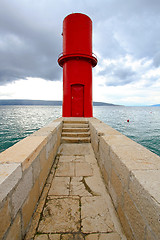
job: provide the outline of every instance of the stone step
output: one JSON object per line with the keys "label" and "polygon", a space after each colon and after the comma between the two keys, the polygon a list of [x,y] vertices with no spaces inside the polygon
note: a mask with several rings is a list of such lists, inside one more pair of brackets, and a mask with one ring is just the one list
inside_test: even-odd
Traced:
{"label": "stone step", "polygon": [[89,128],[64,128],[63,127],[62,132],[88,132],[89,130]]}
{"label": "stone step", "polygon": [[83,124],[87,123],[88,125],[88,121],[86,120],[64,120],[63,123],[70,124]]}
{"label": "stone step", "polygon": [[62,143],[90,143],[91,139],[90,141],[90,137],[80,137],[82,138],[77,137],[71,138],[73,137],[62,137],[61,140]]}
{"label": "stone step", "polygon": [[81,124],[76,123],[70,124],[64,123],[63,126],[65,128],[88,128],[89,126],[87,123]]}
{"label": "stone step", "polygon": [[79,133],[75,132],[62,132],[62,137],[74,137],[72,138],[77,137],[81,138],[84,137],[90,137],[90,132],[77,132]]}

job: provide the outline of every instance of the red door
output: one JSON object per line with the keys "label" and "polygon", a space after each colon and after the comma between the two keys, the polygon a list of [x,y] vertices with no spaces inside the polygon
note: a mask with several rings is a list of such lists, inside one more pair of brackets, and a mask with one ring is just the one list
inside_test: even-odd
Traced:
{"label": "red door", "polygon": [[80,84],[75,84],[71,86],[71,116],[74,117],[83,117],[84,115],[84,86]]}

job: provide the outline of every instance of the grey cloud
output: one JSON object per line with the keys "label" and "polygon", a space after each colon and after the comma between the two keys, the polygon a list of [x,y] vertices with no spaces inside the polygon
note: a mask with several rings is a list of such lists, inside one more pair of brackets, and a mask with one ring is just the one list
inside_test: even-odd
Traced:
{"label": "grey cloud", "polygon": [[132,55],[138,58],[142,58],[147,57],[152,58],[159,49],[160,45],[159,41],[160,37],[160,14],[159,16],[160,8],[160,0],[149,1],[151,0],[137,0],[133,1],[115,0],[113,1],[103,1],[103,4],[98,4],[95,13],[95,42],[94,46],[98,49],[102,56],[108,58],[113,58],[118,57],[127,53]]}
{"label": "grey cloud", "polygon": [[[0,11],[0,84],[2,85],[14,80],[22,78],[24,79],[28,77],[37,77],[44,78],[48,80],[59,80],[61,73],[57,63],[57,59],[59,54],[61,50],[61,43],[60,34],[57,34],[57,28],[54,28],[54,24],[46,23],[44,19],[41,19],[41,14],[36,13],[36,12],[29,15],[29,4],[27,9],[23,9],[23,5],[17,3],[19,2],[13,1],[16,5],[13,5],[7,1],[2,1]],[[59,26],[59,32],[61,29]],[[33,15],[36,14],[36,17]]]}
{"label": "grey cloud", "polygon": [[108,66],[104,70],[99,72],[99,75],[101,75],[105,76],[106,80],[106,85],[109,86],[122,86],[130,83],[134,81],[135,81],[136,77],[136,72],[134,71],[129,67],[119,66],[119,67],[114,64],[112,64]]}
{"label": "grey cloud", "polygon": [[135,75],[135,72],[133,71],[129,68],[118,68],[120,69],[115,69],[114,74],[114,76],[119,78],[120,79],[126,80],[127,79]]}
{"label": "grey cloud", "polygon": [[160,51],[156,53],[153,59],[153,63],[155,67],[160,67]]}
{"label": "grey cloud", "polygon": [[[62,0],[57,1],[49,0],[44,1],[34,0],[25,0],[21,1],[17,0],[1,0],[0,5],[0,85],[5,84],[16,79],[31,77],[39,77],[51,80],[60,80],[62,72],[57,63],[57,58],[62,49],[62,40],[61,35],[62,27],[62,23],[65,16],[73,12],[82,12],[90,16],[93,21],[93,51],[97,52],[101,57],[99,61],[100,66],[103,59],[117,59],[129,54],[138,59],[144,58],[153,59],[154,67],[159,67],[160,61],[159,53],[160,45],[160,13],[160,0],[137,0],[133,1],[117,0],[106,0],[96,1],[86,0],[78,1],[70,0],[66,1]],[[136,75],[139,76],[139,72],[132,72],[131,69],[124,69],[124,66],[115,66],[110,77],[115,77],[117,80],[117,84],[122,85],[136,80]],[[110,72],[108,68],[103,74],[107,74],[106,71]],[[115,84],[110,80],[110,84]]]}

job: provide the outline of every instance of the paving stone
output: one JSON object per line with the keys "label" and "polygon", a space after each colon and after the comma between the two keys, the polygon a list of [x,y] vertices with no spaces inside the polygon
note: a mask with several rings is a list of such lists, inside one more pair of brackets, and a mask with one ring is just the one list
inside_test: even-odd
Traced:
{"label": "paving stone", "polygon": [[105,196],[106,193],[107,195],[106,190],[106,189],[103,182],[101,178],[95,175],[91,177],[86,177],[85,179],[85,183],[88,187],[89,188],[92,190],[92,195],[99,196]]}
{"label": "paving stone", "polygon": [[60,240],[61,235],[59,234],[49,234],[49,240]]}
{"label": "paving stone", "polygon": [[97,169],[97,161],[94,155],[94,153],[89,154],[91,155],[86,155],[85,157],[85,161],[90,164],[95,166],[95,164]]}
{"label": "paving stone", "polygon": [[51,187],[49,191],[48,195],[69,195],[69,190],[70,178],[68,177],[54,177],[53,181],[52,182]]}
{"label": "paving stone", "polygon": [[65,198],[58,198],[54,197],[56,198],[49,199],[43,211],[42,219],[41,220],[39,225],[38,232],[46,233],[71,232],[78,232],[80,229],[80,215],[79,198],[71,197]]}
{"label": "paving stone", "polygon": [[85,156],[83,155],[79,155],[75,156],[75,162],[85,162],[86,160],[85,161]]}
{"label": "paving stone", "polygon": [[60,156],[59,160],[60,164],[62,162],[71,162],[75,161],[76,157],[71,155],[72,156]]}
{"label": "paving stone", "polygon": [[62,155],[83,155],[87,154],[85,155],[91,154],[89,153],[93,151],[91,146],[90,143],[86,144],[88,143],[76,144],[70,144],[72,143],[68,144],[67,143],[65,144],[66,143],[62,144],[61,145],[59,149],[58,153]]}
{"label": "paving stone", "polygon": [[91,165],[87,163],[75,163],[75,173],[77,177],[84,176],[93,176],[93,171]]}
{"label": "paving stone", "polygon": [[57,167],[56,173],[55,176],[64,177],[66,176],[71,177],[75,176],[74,169],[74,163],[59,163]]}
{"label": "paving stone", "polygon": [[84,240],[85,239],[82,234],[62,234],[61,240]]}
{"label": "paving stone", "polygon": [[82,232],[86,233],[101,232],[113,232],[114,230],[114,226],[112,221],[110,215],[107,204],[102,197],[97,196],[95,197],[82,197],[81,203],[81,207],[82,227]]}
{"label": "paving stone", "polygon": [[97,234],[91,234],[87,235],[85,239],[88,240],[120,240],[121,239],[119,235],[116,233],[99,233]]}
{"label": "paving stone", "polygon": [[86,196],[92,196],[92,195],[87,188],[85,184],[84,179],[83,177],[73,177],[72,179],[71,177],[70,190],[70,195]]}
{"label": "paving stone", "polygon": [[92,149],[91,144],[85,143],[87,144],[61,144],[58,153],[59,163],[58,163],[55,175],[51,183],[51,187],[48,194],[47,200],[40,218],[38,229],[39,236],[48,237],[48,240],[106,240],[120,240],[120,238],[116,231],[117,230],[116,221],[111,210],[110,212],[108,207],[114,207],[110,203],[108,194],[106,191],[105,186]]}
{"label": "paving stone", "polygon": [[36,235],[34,239],[35,240],[49,240],[48,235],[46,234],[39,234],[41,235]]}
{"label": "paving stone", "polygon": [[63,234],[61,239],[64,240],[73,240],[74,239],[74,235],[72,234]]}
{"label": "paving stone", "polygon": [[85,239],[82,234],[75,234],[74,239],[75,240],[84,240]]}

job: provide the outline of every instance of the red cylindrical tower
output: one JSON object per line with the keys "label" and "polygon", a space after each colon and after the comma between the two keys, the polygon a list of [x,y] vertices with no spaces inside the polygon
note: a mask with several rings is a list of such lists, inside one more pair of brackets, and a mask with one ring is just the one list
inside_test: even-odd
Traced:
{"label": "red cylindrical tower", "polygon": [[63,23],[63,54],[61,54],[58,60],[59,65],[63,68],[63,110],[62,117],[93,117],[92,110],[92,67],[96,66],[97,62],[96,58],[92,53],[92,23],[91,19],[87,16],[83,14],[79,13],[69,14],[64,20]]}

